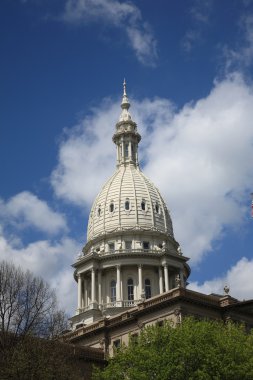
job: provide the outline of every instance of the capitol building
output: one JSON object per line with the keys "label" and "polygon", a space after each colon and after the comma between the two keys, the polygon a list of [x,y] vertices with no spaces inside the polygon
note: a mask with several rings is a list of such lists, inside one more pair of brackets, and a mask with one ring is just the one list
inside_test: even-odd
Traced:
{"label": "capitol building", "polygon": [[74,264],[74,278],[77,283],[77,305],[76,314],[71,318],[72,330],[63,336],[63,340],[79,345],[103,349],[106,355],[112,354],[113,348],[128,342],[129,335],[138,335],[143,327],[154,324],[162,324],[165,319],[178,323],[187,315],[192,315],[198,318],[209,318],[226,320],[230,319],[244,322],[249,328],[253,326],[253,301],[239,301],[229,295],[227,288],[224,295],[206,295],[186,289],[187,281],[190,274],[189,259],[183,255],[179,244],[174,237],[172,221],[166,204],[158,189],[141,171],[138,158],[138,147],[141,137],[129,111],[130,106],[124,81],[120,115],[112,139],[116,147],[115,161],[116,170],[106,182],[95,199],[90,212],[87,230],[87,241],[81,253]]}

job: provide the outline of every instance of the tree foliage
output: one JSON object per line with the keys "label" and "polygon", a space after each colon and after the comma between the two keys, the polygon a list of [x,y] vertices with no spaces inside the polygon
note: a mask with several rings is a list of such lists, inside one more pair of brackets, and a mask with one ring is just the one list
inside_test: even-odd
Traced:
{"label": "tree foliage", "polygon": [[246,334],[244,326],[231,323],[225,325],[221,322],[204,320],[198,321],[187,317],[179,326],[175,327],[168,322],[161,326],[148,327],[142,331],[137,340],[130,339],[130,343],[127,347],[123,346],[116,351],[114,357],[110,359],[107,367],[103,371],[97,370],[94,376],[95,380],[165,380],[243,380],[253,380],[253,334]]}

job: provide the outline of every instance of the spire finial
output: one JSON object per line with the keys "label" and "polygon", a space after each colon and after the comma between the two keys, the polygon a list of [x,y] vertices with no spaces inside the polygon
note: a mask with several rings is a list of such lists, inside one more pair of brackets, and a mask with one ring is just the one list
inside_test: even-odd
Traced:
{"label": "spire finial", "polygon": [[131,120],[131,116],[129,112],[130,104],[127,96],[126,87],[126,81],[124,77],[123,86],[123,95],[121,105],[122,111],[120,117],[120,121],[124,121]]}
{"label": "spire finial", "polygon": [[126,96],[127,98],[126,89],[126,81],[124,77],[123,86],[123,96]]}

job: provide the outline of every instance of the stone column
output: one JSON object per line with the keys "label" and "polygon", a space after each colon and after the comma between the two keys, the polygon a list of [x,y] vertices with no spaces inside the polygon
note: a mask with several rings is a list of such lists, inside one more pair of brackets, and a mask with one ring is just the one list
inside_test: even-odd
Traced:
{"label": "stone column", "polygon": [[85,278],[84,281],[84,307],[87,307],[88,305],[88,289],[87,278]]}
{"label": "stone column", "polygon": [[119,152],[120,148],[120,145],[117,145],[116,151],[117,153],[117,164],[119,164],[120,160],[119,156],[120,156]]}
{"label": "stone column", "polygon": [[102,295],[102,290],[101,275],[101,271],[99,268],[98,273],[98,300],[99,306],[102,302],[102,298],[101,293]]}
{"label": "stone column", "polygon": [[121,288],[121,270],[120,265],[117,265],[117,276],[116,293],[116,301],[121,301],[121,290],[120,292]]}
{"label": "stone column", "polygon": [[162,294],[164,290],[163,287],[163,280],[162,269],[163,268],[159,267],[159,293]]}
{"label": "stone column", "polygon": [[142,281],[142,264],[139,264],[138,267],[138,285],[139,295],[139,299],[141,299],[142,289],[143,284]]}
{"label": "stone column", "polygon": [[92,268],[91,273],[91,303],[94,303],[95,301],[96,294],[95,293],[95,270],[96,269]]}
{"label": "stone column", "polygon": [[85,297],[84,280],[84,276],[82,279],[81,286],[82,287],[81,294],[82,294],[81,299],[81,308],[83,309],[85,306],[85,301],[84,297]]}
{"label": "stone column", "polygon": [[78,309],[80,310],[82,306],[82,281],[81,274],[78,274]]}
{"label": "stone column", "polygon": [[165,290],[166,292],[169,291],[169,283],[168,272],[168,268],[167,264],[165,265],[164,266],[164,272],[165,286]]}

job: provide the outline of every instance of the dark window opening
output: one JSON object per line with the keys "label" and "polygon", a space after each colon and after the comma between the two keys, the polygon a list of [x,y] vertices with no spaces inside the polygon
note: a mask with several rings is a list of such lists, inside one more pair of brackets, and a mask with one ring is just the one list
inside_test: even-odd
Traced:
{"label": "dark window opening", "polygon": [[126,240],[125,245],[126,250],[131,250],[132,248],[132,241],[127,241]]}
{"label": "dark window opening", "polygon": [[146,204],[144,200],[141,202],[141,208],[144,212],[146,209]]}
{"label": "dark window opening", "polygon": [[128,300],[130,301],[134,300],[134,290],[133,279],[131,278],[129,278],[127,282],[128,294]]}
{"label": "dark window opening", "polygon": [[113,347],[117,349],[118,348],[120,347],[121,343],[120,344],[120,339],[116,339],[118,340],[113,341]]}
{"label": "dark window opening", "polygon": [[115,249],[115,244],[113,243],[109,243],[109,251],[114,251]]}
{"label": "dark window opening", "polygon": [[130,208],[130,202],[127,200],[125,203],[125,210],[129,210]]}
{"label": "dark window opening", "polygon": [[129,154],[129,143],[125,143],[125,158],[128,158]]}
{"label": "dark window opening", "polygon": [[115,204],[111,203],[109,209],[110,207],[110,212],[113,212],[114,210],[114,205]]}
{"label": "dark window opening", "polygon": [[99,207],[97,212],[98,218],[101,214],[101,208]]}
{"label": "dark window opening", "polygon": [[144,240],[143,245],[143,249],[144,249],[148,250],[150,246],[149,243],[150,242],[145,242]]}
{"label": "dark window opening", "polygon": [[111,302],[115,302],[116,300],[116,282],[117,281],[113,280],[111,282],[111,296],[110,298]]}
{"label": "dark window opening", "polygon": [[146,299],[151,298],[151,284],[150,279],[145,279],[145,297]]}
{"label": "dark window opening", "polygon": [[155,205],[155,209],[156,213],[159,213],[160,209],[159,210],[159,205],[157,202]]}

